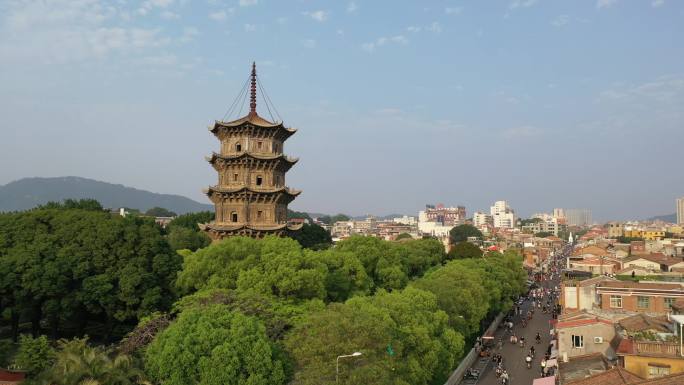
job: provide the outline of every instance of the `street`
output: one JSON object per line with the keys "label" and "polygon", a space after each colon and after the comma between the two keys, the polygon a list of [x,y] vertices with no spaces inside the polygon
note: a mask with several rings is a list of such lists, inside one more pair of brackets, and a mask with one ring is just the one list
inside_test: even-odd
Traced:
{"label": "street", "polygon": [[[509,341],[510,334],[503,326],[497,329],[494,341],[503,340],[502,348],[500,352],[495,346],[492,354],[500,353],[503,358],[503,364],[509,376],[509,385],[532,385],[534,378],[541,378],[541,362],[552,338],[549,332],[551,328],[550,323],[552,317],[551,312],[543,313],[540,309],[536,309],[533,318],[528,323],[526,327],[522,327],[521,316],[516,315],[513,319],[514,325],[513,332],[518,338],[525,337],[525,347],[521,348],[518,344],[514,344]],[[496,364],[490,360],[476,385],[501,385],[501,379],[497,377],[495,372]],[[526,366],[525,358],[533,344],[536,351],[530,370]],[[552,288],[560,283],[557,277],[552,281],[543,281],[541,288]],[[521,313],[526,315],[531,306],[531,300],[524,300]],[[541,336],[541,343],[535,344],[535,338],[538,331]],[[481,362],[476,362],[472,368],[482,367]],[[557,258],[562,259],[563,252],[559,252]],[[546,302],[546,296],[542,301]]]}

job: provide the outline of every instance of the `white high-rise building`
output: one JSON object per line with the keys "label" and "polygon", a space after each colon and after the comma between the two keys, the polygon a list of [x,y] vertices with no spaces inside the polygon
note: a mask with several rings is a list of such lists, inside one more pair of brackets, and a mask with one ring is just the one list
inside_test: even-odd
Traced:
{"label": "white high-rise building", "polygon": [[483,228],[484,227],[489,224],[489,225],[493,225],[493,220],[492,216],[483,212],[478,212],[473,213],[473,225],[479,229]]}
{"label": "white high-rise building", "polygon": [[568,225],[573,226],[588,226],[592,224],[592,215],[591,210],[587,209],[565,209],[565,213]]}
{"label": "white high-rise building", "polygon": [[684,224],[684,197],[683,197],[676,200],[676,204],[677,222],[679,224]]}
{"label": "white high-rise building", "polygon": [[493,221],[493,226],[496,228],[511,228],[515,227],[516,223],[516,218],[514,210],[507,205],[509,204],[505,201],[497,201],[494,205],[490,207],[490,213],[492,217]]}
{"label": "white high-rise building", "polygon": [[562,208],[554,208],[553,211],[553,217],[559,219],[564,219],[566,218],[564,209]]}

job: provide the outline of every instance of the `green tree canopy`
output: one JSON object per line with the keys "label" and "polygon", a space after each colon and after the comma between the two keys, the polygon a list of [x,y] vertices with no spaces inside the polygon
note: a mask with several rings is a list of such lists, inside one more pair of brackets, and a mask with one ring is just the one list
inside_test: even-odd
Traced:
{"label": "green tree canopy", "polygon": [[337,303],[331,304],[324,310],[311,313],[287,336],[285,344],[296,363],[294,381],[300,384],[335,384],[335,360],[338,355],[362,352],[362,357],[340,361],[340,384],[410,384],[417,385],[443,382],[462,354],[464,344],[462,336],[448,326],[448,316],[438,308],[434,295],[414,288],[389,293],[382,291],[371,297],[354,297],[343,304]]}
{"label": "green tree canopy", "polygon": [[211,244],[211,240],[206,233],[192,230],[182,226],[174,226],[169,228],[167,237],[172,250],[181,250],[186,249],[191,251],[195,251],[198,249],[206,247]]}
{"label": "green tree canopy", "polygon": [[539,232],[535,234],[534,233],[535,237],[537,237],[544,238],[550,236],[555,235],[551,232]]}
{"label": "green tree canopy", "polygon": [[209,211],[204,211],[200,212],[190,213],[180,215],[175,218],[168,224],[168,228],[170,229],[177,226],[182,227],[195,231],[200,231],[198,224],[207,223],[214,220],[215,214]]}
{"label": "green tree canopy", "polygon": [[157,309],[168,308],[174,300],[172,286],[182,258],[171,251],[159,227],[151,220],[113,216],[106,212],[80,209],[38,209],[25,212],[0,215],[0,270],[4,272],[0,277],[0,300],[11,321],[13,334],[17,334],[20,322],[31,322],[34,335],[40,334],[41,323],[49,325],[54,337],[62,327],[70,326],[82,334],[89,321],[105,324],[105,337],[109,337],[117,325],[121,326]]}
{"label": "green tree canopy", "polygon": [[168,385],[183,385],[192,384],[215,385],[277,385],[285,383],[283,361],[274,345],[267,338],[263,324],[256,319],[231,310],[226,305],[213,305],[203,308],[190,308],[180,313],[179,317],[165,330],[158,335],[145,351],[144,359],[147,371],[154,381]]}
{"label": "green tree canopy", "polygon": [[176,213],[165,208],[159,207],[155,207],[148,209],[145,213],[145,215],[149,216],[160,217],[176,217],[177,215]]}
{"label": "green tree canopy", "polygon": [[38,207],[37,209],[77,209],[95,211],[102,211],[104,210],[101,204],[97,200],[93,199],[66,199],[61,202],[55,202],[51,201],[45,204]]}
{"label": "green tree canopy", "polygon": [[306,219],[312,222],[313,220],[309,214],[305,212],[299,212],[288,209],[287,214],[287,218],[290,219]]}
{"label": "green tree canopy", "polygon": [[398,241],[406,239],[413,239],[413,238],[410,234],[406,233],[399,233],[395,239],[395,241]]}
{"label": "green tree canopy", "polygon": [[46,336],[42,335],[36,338],[26,335],[22,335],[19,340],[19,348],[15,357],[15,364],[21,369],[27,372],[31,375],[34,375],[42,371],[51,365],[54,359],[54,352]]}
{"label": "green tree canopy", "polygon": [[351,220],[351,217],[347,215],[343,214],[332,215],[334,216],[325,215],[317,218],[319,221],[325,224],[330,225],[334,224],[335,222],[342,221],[347,221]]}
{"label": "green tree canopy", "polygon": [[482,250],[477,246],[467,241],[463,241],[456,244],[452,246],[448,254],[450,259],[478,258],[480,258],[483,254]]}
{"label": "green tree canopy", "polygon": [[450,244],[454,245],[460,242],[468,241],[468,237],[476,237],[482,239],[483,235],[480,230],[473,226],[466,224],[456,226],[450,230],[449,236],[450,238]]}
{"label": "green tree canopy", "polygon": [[90,346],[87,342],[87,338],[70,340],[59,340],[57,351],[54,357],[54,364],[38,375],[32,383],[56,385],[71,385],[75,384],[84,385],[134,385],[142,383],[144,379],[144,372],[133,357],[121,354],[117,354],[101,346]]}
{"label": "green tree canopy", "polygon": [[329,232],[319,225],[313,224],[304,224],[300,230],[291,233],[290,237],[296,240],[304,248],[313,249],[315,250],[326,249],[332,246],[332,238]]}

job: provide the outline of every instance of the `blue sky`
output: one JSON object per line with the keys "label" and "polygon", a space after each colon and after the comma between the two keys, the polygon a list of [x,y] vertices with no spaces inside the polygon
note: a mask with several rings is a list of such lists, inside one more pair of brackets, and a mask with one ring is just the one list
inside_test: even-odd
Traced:
{"label": "blue sky", "polygon": [[[298,210],[359,214],[416,213],[426,203],[465,204],[469,212],[486,209],[494,200],[505,199],[523,215],[559,207],[589,207],[597,220],[638,218],[674,212],[674,198],[684,195],[684,2],[669,0],[358,1],[176,0],[126,1],[122,0],[24,1],[4,0],[0,2],[0,162],[0,185],[27,176],[77,175],[205,201],[200,189],[216,182],[216,175],[203,158],[218,146],[205,126],[222,117],[240,90],[255,59],[261,80],[286,124],[300,130],[286,145],[286,152],[301,159],[288,175],[288,185],[305,190],[291,207]],[[268,116],[260,97],[258,111]]]}

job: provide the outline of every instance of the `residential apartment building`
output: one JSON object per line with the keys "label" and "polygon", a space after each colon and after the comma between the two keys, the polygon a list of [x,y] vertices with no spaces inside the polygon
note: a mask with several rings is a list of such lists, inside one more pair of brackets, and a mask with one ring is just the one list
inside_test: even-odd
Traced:
{"label": "residential apartment building", "polygon": [[495,228],[514,228],[516,225],[516,218],[514,210],[510,207],[506,201],[496,201],[493,206],[490,207],[490,214],[493,219],[493,224]]}
{"label": "residential apartment building", "polygon": [[587,209],[565,209],[565,215],[568,225],[573,226],[588,226],[592,224],[592,215],[591,210]]}
{"label": "residential apartment building", "polygon": [[523,232],[534,234],[541,232],[547,232],[552,234],[557,237],[559,233],[567,228],[567,226],[558,222],[556,218],[550,218],[540,222],[536,222],[525,225],[522,228]]}
{"label": "residential apartment building", "polygon": [[473,224],[476,228],[480,229],[484,228],[488,226],[493,226],[493,217],[490,215],[483,212],[477,212],[473,213]]}
{"label": "residential apartment building", "polygon": [[676,200],[676,208],[677,224],[684,224],[684,197],[683,197]]}
{"label": "residential apartment building", "polygon": [[670,312],[673,304],[679,299],[684,298],[684,289],[681,284],[671,283],[637,282],[627,281],[604,281],[596,285],[596,295],[598,299],[598,307],[603,310],[611,311],[657,313],[664,314]]}
{"label": "residential apartment building", "polygon": [[591,354],[600,353],[611,360],[615,358],[615,352],[611,345],[616,336],[616,332],[614,324],[612,320],[584,312],[572,312],[560,316],[555,326],[558,343],[558,355],[564,359]]}
{"label": "residential apartment building", "polygon": [[615,238],[620,237],[624,235],[624,227],[622,223],[620,222],[609,222],[608,227],[608,237],[611,238]]}
{"label": "residential apartment building", "polygon": [[456,226],[464,223],[466,216],[466,210],[464,206],[450,207],[446,207],[442,204],[437,204],[436,206],[432,205],[426,205],[426,208],[423,212],[426,221],[440,223],[446,226]]}

